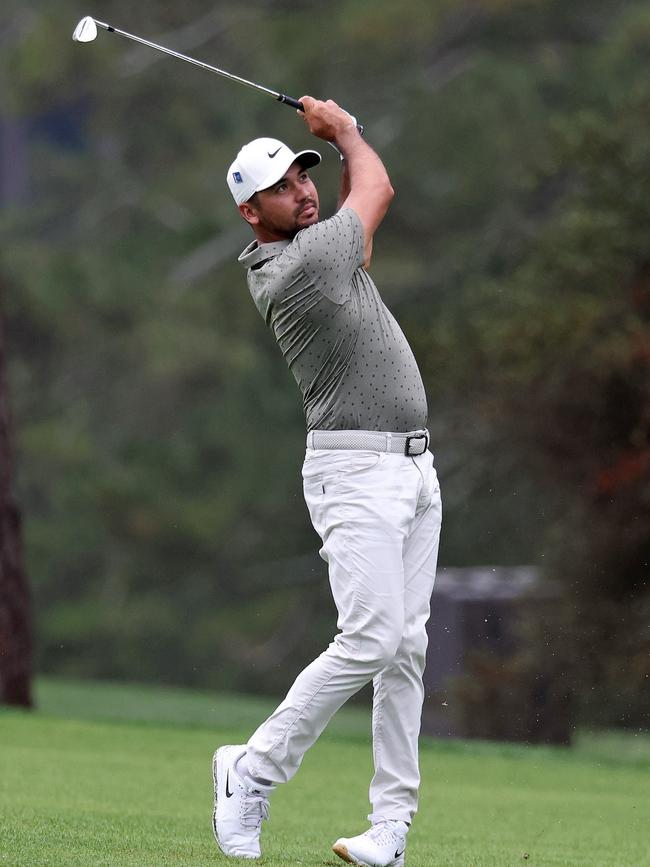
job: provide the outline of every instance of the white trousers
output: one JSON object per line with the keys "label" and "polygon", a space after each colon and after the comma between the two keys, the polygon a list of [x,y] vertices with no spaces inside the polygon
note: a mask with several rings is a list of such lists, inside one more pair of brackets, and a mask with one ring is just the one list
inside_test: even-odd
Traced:
{"label": "white trousers", "polygon": [[326,650],[300,673],[281,705],[255,732],[248,743],[247,759],[252,775],[278,783],[288,781],[298,769],[303,757],[322,732],[334,713],[371,679],[374,687],[372,724],[375,773],[370,786],[371,820],[392,819],[410,822],[417,808],[419,782],[418,741],[424,692],[422,681],[427,645],[426,625],[435,576],[441,520],[440,490],[430,451],[413,458],[384,452],[308,449],[303,468],[304,492],[312,523],[322,540],[321,556],[328,564],[331,589],[338,612],[338,633]]}

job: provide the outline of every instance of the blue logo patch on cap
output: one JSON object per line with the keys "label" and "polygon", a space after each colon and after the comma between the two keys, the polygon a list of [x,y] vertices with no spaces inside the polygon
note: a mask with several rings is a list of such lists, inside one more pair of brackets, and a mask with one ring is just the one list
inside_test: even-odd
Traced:
{"label": "blue logo patch on cap", "polygon": [[234,181],[238,184],[243,183],[243,180],[241,175],[238,171],[234,171],[236,172],[233,172],[233,177]]}

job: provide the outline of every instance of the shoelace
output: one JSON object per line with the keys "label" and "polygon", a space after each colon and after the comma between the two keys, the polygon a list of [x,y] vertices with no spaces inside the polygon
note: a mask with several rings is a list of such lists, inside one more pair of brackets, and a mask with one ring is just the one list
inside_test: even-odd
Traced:
{"label": "shoelace", "polygon": [[381,822],[372,826],[365,834],[379,846],[387,845],[402,844],[404,841],[404,835],[393,829],[392,823],[386,822]]}
{"label": "shoelace", "polygon": [[259,829],[263,820],[268,820],[269,816],[269,802],[267,797],[260,793],[247,793],[242,803],[241,822],[244,827],[251,829]]}

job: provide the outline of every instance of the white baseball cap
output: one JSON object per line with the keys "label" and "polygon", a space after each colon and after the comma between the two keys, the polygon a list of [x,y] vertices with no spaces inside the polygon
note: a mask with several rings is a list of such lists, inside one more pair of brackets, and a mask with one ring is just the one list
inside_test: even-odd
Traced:
{"label": "white baseball cap", "polygon": [[295,153],[285,144],[277,139],[264,137],[253,140],[242,148],[228,170],[227,179],[228,185],[237,205],[247,202],[257,192],[268,188],[280,180],[295,161],[299,162],[302,167],[309,168],[321,162],[321,154],[312,150],[305,150]]}

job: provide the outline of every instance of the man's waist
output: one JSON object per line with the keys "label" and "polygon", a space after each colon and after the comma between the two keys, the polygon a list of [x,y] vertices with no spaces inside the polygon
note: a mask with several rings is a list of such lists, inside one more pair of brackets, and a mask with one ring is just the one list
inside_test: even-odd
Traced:
{"label": "man's waist", "polygon": [[407,456],[417,456],[424,453],[429,447],[429,432],[425,428],[404,433],[360,430],[311,430],[307,435],[307,448],[317,450],[325,449],[330,450],[361,450],[376,451],[399,454]]}

